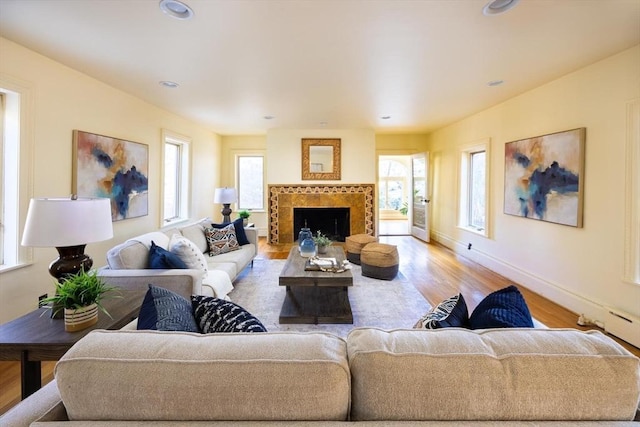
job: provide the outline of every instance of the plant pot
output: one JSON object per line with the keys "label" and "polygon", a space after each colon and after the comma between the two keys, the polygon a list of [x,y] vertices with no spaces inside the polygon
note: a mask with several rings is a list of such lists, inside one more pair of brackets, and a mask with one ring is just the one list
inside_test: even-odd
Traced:
{"label": "plant pot", "polygon": [[327,245],[318,245],[317,248],[319,254],[326,254],[327,252]]}
{"label": "plant pot", "polygon": [[243,218],[243,225],[245,228],[248,224],[248,218]]}
{"label": "plant pot", "polygon": [[77,309],[64,309],[64,313],[65,331],[70,332],[80,331],[97,323],[98,319],[98,307],[95,303],[88,306]]}

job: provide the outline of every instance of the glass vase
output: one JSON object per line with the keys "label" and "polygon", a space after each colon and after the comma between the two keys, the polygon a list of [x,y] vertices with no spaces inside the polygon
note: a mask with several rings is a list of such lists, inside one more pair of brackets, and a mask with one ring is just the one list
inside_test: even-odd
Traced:
{"label": "glass vase", "polygon": [[306,257],[312,257],[316,255],[316,246],[314,241],[312,237],[308,237],[303,240],[301,245],[300,246],[300,252],[301,256]]}
{"label": "glass vase", "polygon": [[311,228],[302,227],[299,233],[298,240],[299,249],[300,249],[304,240],[308,238],[313,238],[313,235],[310,229]]}

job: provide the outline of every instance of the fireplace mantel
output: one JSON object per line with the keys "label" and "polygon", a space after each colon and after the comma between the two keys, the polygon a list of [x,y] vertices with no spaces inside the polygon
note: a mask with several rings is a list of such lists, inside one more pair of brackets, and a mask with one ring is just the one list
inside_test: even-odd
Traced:
{"label": "fireplace mantel", "polygon": [[275,244],[280,243],[293,243],[297,237],[293,235],[293,207],[347,207],[351,208],[350,219],[351,234],[375,234],[374,219],[374,206],[375,184],[344,184],[342,185],[269,185],[269,243]]}

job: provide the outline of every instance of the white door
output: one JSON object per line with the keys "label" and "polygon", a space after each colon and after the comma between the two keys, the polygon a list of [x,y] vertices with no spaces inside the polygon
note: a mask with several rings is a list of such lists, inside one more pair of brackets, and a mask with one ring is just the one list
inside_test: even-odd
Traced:
{"label": "white door", "polygon": [[415,237],[429,243],[429,212],[428,205],[430,201],[428,195],[428,177],[429,155],[425,152],[412,155],[412,178],[413,200],[411,224],[411,234]]}

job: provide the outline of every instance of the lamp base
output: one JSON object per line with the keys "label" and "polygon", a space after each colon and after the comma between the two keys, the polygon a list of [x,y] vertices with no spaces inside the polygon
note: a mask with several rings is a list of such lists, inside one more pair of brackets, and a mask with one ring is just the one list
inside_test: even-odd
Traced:
{"label": "lamp base", "polygon": [[225,203],[227,204],[223,204],[223,208],[221,211],[221,212],[223,216],[223,223],[229,223],[231,222],[230,215],[232,213],[232,209],[230,207],[230,203]]}
{"label": "lamp base", "polygon": [[[82,271],[89,271],[93,265],[93,261],[90,256],[86,255],[84,252],[86,245],[76,245],[78,246],[60,247],[56,247],[59,257],[50,264],[49,269],[49,273],[60,283],[68,276],[77,274]],[[52,308],[52,318],[63,318],[63,310],[54,305]]]}

